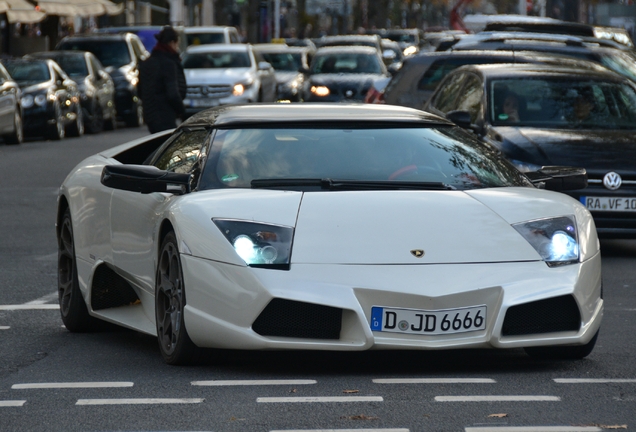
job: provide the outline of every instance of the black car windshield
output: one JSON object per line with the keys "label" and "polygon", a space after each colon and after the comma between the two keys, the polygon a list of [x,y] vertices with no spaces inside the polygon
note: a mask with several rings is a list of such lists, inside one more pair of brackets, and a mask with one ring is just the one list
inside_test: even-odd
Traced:
{"label": "black car windshield", "polygon": [[424,128],[420,127],[361,128],[318,127],[307,128],[243,128],[217,131],[209,158],[202,173],[199,189],[232,188],[251,188],[254,180],[269,181],[282,180],[278,183],[301,187],[313,183],[301,180],[340,180],[360,183],[369,182],[366,188],[389,187],[392,182],[406,182],[413,187],[420,183],[424,189],[436,184],[446,189],[468,190],[476,188],[531,185],[527,178],[490,148],[478,142],[468,133],[457,127]]}
{"label": "black car windshield", "polygon": [[247,68],[251,66],[250,58],[247,52],[209,52],[207,53],[185,53],[183,60],[183,67],[186,69],[214,69],[237,68]]}
{"label": "black car windshield", "polygon": [[187,41],[188,46],[192,45],[215,44],[221,44],[225,43],[225,35],[222,33],[207,33],[204,32],[200,33],[190,33],[186,35]]}
{"label": "black car windshield", "polygon": [[124,40],[96,40],[70,40],[62,42],[58,49],[65,50],[72,50],[87,51],[91,52],[99,59],[103,66],[108,67],[112,66],[118,68],[132,62],[131,56],[129,51],[128,46]]}
{"label": "black car windshield", "polygon": [[636,129],[636,89],[626,82],[614,82],[572,77],[529,77],[527,78],[503,79],[492,80],[488,85],[489,109],[489,116],[493,125],[508,125],[547,128],[554,129]]}
{"label": "black car windshield", "polygon": [[86,63],[83,55],[70,55],[66,56],[57,56],[53,58],[64,71],[71,77],[85,77],[88,75],[88,71]]}
{"label": "black car windshield", "polygon": [[370,54],[350,53],[342,52],[344,53],[333,53],[316,56],[313,63],[311,71],[312,74],[362,74],[381,74],[382,72],[379,56]]}
{"label": "black car windshield", "polygon": [[286,53],[283,52],[279,53],[260,53],[266,62],[269,62],[276,71],[298,71],[301,63],[297,63],[294,57],[291,53]]}
{"label": "black car windshield", "polygon": [[47,64],[43,61],[38,61],[34,62],[5,62],[4,65],[12,78],[21,86],[27,86],[42,82],[47,81],[51,78],[50,72]]}

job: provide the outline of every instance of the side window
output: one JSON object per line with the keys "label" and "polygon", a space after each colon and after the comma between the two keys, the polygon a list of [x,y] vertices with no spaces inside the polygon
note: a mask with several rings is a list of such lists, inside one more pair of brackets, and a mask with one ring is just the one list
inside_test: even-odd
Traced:
{"label": "side window", "polygon": [[458,73],[443,81],[437,89],[436,94],[434,94],[431,106],[444,113],[457,109],[456,99],[457,100],[461,89],[466,78],[466,73]]}
{"label": "side window", "polygon": [[475,123],[482,115],[482,103],[484,91],[480,79],[476,76],[471,74],[466,77],[465,84],[461,91],[461,95],[458,101],[457,108],[459,110],[468,111],[471,116],[471,123]]}
{"label": "side window", "polygon": [[435,89],[439,83],[449,71],[447,63],[443,60],[438,60],[432,64],[424,74],[419,81],[417,86],[418,90],[435,90]]}
{"label": "side window", "polygon": [[184,132],[168,145],[162,152],[153,164],[159,169],[178,173],[187,173],[191,172],[195,164],[199,159],[205,145],[208,134],[208,130],[198,130],[194,131]]}
{"label": "side window", "polygon": [[240,43],[238,35],[236,31],[230,31],[229,34],[230,43]]}

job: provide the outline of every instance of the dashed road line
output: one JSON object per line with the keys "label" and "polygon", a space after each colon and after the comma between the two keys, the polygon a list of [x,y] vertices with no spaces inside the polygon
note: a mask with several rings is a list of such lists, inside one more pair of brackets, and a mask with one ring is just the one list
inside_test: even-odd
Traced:
{"label": "dashed road line", "polygon": [[0,407],[19,407],[23,406],[26,402],[26,400],[7,400],[5,401],[0,401]]}
{"label": "dashed road line", "polygon": [[363,429],[306,429],[274,430],[269,431],[271,432],[410,432],[410,429],[398,428],[370,428],[365,428]]}
{"label": "dashed road line", "polygon": [[383,402],[383,398],[379,396],[338,396],[336,397],[261,397],[257,398],[257,403],[305,403],[328,402]]}
{"label": "dashed road line", "polygon": [[602,432],[602,428],[591,426],[527,426],[515,427],[505,426],[501,427],[493,426],[487,427],[469,427],[465,428],[465,432]]}
{"label": "dashed road line", "polygon": [[26,310],[59,310],[59,304],[21,304],[19,305],[0,305],[0,311],[5,311]]}
{"label": "dashed road line", "polygon": [[483,396],[436,396],[434,401],[441,402],[500,402],[523,401],[533,402],[538,401],[560,401],[561,397],[553,396],[517,395],[487,395]]}
{"label": "dashed road line", "polygon": [[76,388],[110,388],[133,387],[133,382],[60,382],[56,383],[24,383],[12,385],[11,389],[53,389]]}
{"label": "dashed road line", "polygon": [[76,405],[129,405],[152,404],[195,404],[204,402],[204,398],[136,398],[130,399],[79,399],[76,403]]}
{"label": "dashed road line", "polygon": [[0,330],[9,330],[10,328],[10,326],[0,326]]}
{"label": "dashed road line", "polygon": [[210,380],[208,381],[195,381],[191,382],[191,386],[248,386],[271,385],[307,385],[316,384],[317,380]]}
{"label": "dashed road line", "polygon": [[496,383],[495,380],[487,378],[397,378],[395,379],[373,379],[372,382],[379,384],[444,384],[467,383]]}
{"label": "dashed road line", "polygon": [[619,379],[599,378],[593,379],[595,378],[557,378],[553,380],[558,383],[576,383],[574,384],[583,383],[636,383],[636,379]]}

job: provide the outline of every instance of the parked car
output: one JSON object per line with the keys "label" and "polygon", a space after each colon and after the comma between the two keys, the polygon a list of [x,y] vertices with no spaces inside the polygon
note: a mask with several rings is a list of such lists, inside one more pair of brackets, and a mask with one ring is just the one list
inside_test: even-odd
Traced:
{"label": "parked car", "polygon": [[143,124],[143,106],[138,94],[139,71],[137,66],[150,55],[137,35],[130,33],[104,35],[92,33],[65,37],[56,45],[56,50],[71,50],[88,51],[94,54],[100,61],[112,78],[115,85],[115,100],[117,115],[130,127],[135,127]]}
{"label": "parked car", "polygon": [[84,132],[83,113],[80,102],[80,93],[77,85],[53,60],[21,58],[23,59],[5,59],[1,61],[12,78],[17,82],[22,91],[21,99],[22,119],[25,134],[36,136],[44,136],[53,140],[59,140],[67,136],[81,136]]}
{"label": "parked car", "polygon": [[[155,46],[157,42],[155,35],[159,33],[163,26],[155,25],[138,26],[134,25],[127,26],[105,27],[95,29],[92,31],[99,33],[115,34],[130,33],[137,35],[148,52],[152,52],[152,50]],[[185,35],[183,26],[172,26],[179,36],[179,47],[181,52],[184,52],[187,47],[187,39]]]}
{"label": "parked car", "polygon": [[[483,50],[467,51],[423,52],[406,59],[400,71],[390,81],[384,91],[382,100],[387,103],[421,109],[443,79],[449,72],[463,65],[476,64],[531,63],[569,64],[581,67],[594,68],[594,64],[589,62],[555,54],[547,53]],[[598,68],[603,68],[599,64]]]}
{"label": "parked car", "polygon": [[303,95],[303,101],[322,102],[363,101],[373,82],[390,76],[378,52],[375,48],[363,46],[337,46],[321,48],[316,52],[308,76],[305,81]]}
{"label": "parked car", "polygon": [[240,43],[241,41],[240,37],[235,27],[229,26],[192,26],[183,28],[186,38],[187,46],[193,46],[211,44],[219,44]]}
{"label": "parked car", "polygon": [[78,84],[85,127],[87,133],[98,133],[105,128],[114,129],[117,125],[115,102],[115,87],[112,79],[94,54],[86,51],[49,51],[45,52],[33,53],[28,57],[37,58],[47,58],[53,60],[63,69],[66,74]]}
{"label": "parked car", "polygon": [[11,76],[4,66],[0,62],[0,135],[6,144],[21,144],[24,138],[23,119],[21,100],[22,93],[19,85]]}
{"label": "parked car", "polygon": [[307,70],[307,65],[302,62],[302,57],[299,62],[296,57],[301,56],[302,50],[291,51],[293,50],[285,44],[257,44],[253,46],[255,51],[267,62],[271,64],[274,69],[277,85],[277,99],[283,101],[298,102],[302,100],[302,89],[305,76],[303,72]]}
{"label": "parked car", "polygon": [[540,166],[559,165],[572,165],[586,168],[590,187],[566,192],[584,204],[592,212],[600,237],[636,238],[636,129],[636,84],[608,70],[588,70],[572,67],[557,67],[553,65],[481,65],[465,66],[450,73],[440,85],[427,104],[426,110],[447,116],[466,128],[473,130],[482,142],[498,149],[522,171],[536,171]]}
{"label": "parked car", "polygon": [[252,45],[242,44],[210,44],[190,47],[183,56],[183,65],[185,72],[187,87],[187,95],[184,101],[187,116],[191,115],[203,109],[221,105],[255,102],[276,101],[276,81],[275,72],[271,65],[263,60],[259,53],[254,51]]}
{"label": "parked car", "polygon": [[[302,104],[254,104],[214,108],[191,117],[176,129],[138,139],[87,158],[69,173],[59,190],[56,224],[58,243],[58,291],[62,321],[70,332],[89,332],[103,320],[158,337],[160,354],[168,364],[187,364],[201,348],[256,350],[320,350],[359,351],[375,349],[433,350],[466,348],[525,349],[532,357],[577,359],[587,356],[594,347],[603,316],[601,257],[593,219],[584,205],[562,193],[541,189],[492,149],[443,118],[404,107],[355,104]],[[585,171],[561,168],[532,174],[543,182],[561,188],[585,185]]]}

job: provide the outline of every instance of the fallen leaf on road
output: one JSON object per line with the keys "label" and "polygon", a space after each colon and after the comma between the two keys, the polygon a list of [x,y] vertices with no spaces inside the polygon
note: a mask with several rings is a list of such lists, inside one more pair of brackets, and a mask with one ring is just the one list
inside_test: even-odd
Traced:
{"label": "fallen leaf on road", "polygon": [[507,414],[503,413],[499,413],[495,414],[491,414],[486,417],[490,418],[502,418],[507,417]]}
{"label": "fallen leaf on road", "polygon": [[358,390],[344,390],[343,393],[357,393],[360,391]]}
{"label": "fallen leaf on road", "polygon": [[291,388],[290,393],[295,393],[298,391],[296,389],[292,389]]}
{"label": "fallen leaf on road", "polygon": [[380,419],[378,417],[363,415],[365,414],[360,414],[362,415],[346,416],[340,418],[343,418],[351,420],[376,420]]}

